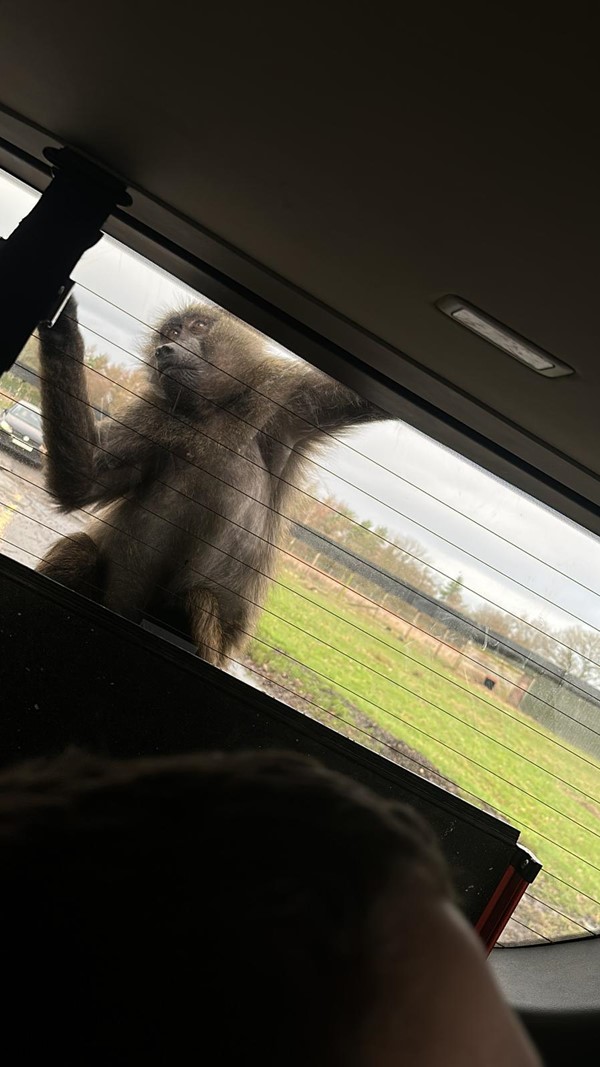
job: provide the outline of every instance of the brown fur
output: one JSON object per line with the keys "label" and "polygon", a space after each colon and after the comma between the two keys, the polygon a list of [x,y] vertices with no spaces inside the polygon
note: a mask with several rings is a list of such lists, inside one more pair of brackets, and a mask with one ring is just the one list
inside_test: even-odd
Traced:
{"label": "brown fur", "polygon": [[88,402],[83,365],[84,347],[76,316],[77,306],[72,299],[53,328],[41,326],[42,405],[47,449],[47,485],[64,511],[95,505],[103,512],[75,542],[67,537],[52,548],[38,570],[97,599],[112,610],[139,621],[144,612],[160,617],[177,617],[205,660],[223,666],[245,639],[263,603],[282,531],[282,513],[290,485],[298,483],[303,455],[324,439],[322,431],[337,432],[355,425],[390,417],[304,361],[269,354],[264,338],[221,309],[195,304],[165,317],[143,352],[150,367],[146,391],[115,421],[94,422]]}

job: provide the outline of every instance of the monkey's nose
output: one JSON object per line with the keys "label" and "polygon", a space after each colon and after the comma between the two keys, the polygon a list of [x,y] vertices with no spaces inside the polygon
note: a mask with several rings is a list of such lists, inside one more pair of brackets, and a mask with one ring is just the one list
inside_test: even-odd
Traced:
{"label": "monkey's nose", "polygon": [[173,353],[173,348],[170,344],[166,344],[158,347],[155,352],[156,357],[159,361],[163,360]]}

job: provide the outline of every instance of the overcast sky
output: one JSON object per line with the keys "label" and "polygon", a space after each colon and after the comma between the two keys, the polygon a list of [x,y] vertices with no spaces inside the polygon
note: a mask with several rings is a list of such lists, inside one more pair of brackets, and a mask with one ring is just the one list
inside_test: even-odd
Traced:
{"label": "overcast sky", "polygon": [[[519,616],[544,616],[550,633],[582,621],[600,630],[599,539],[400,421],[355,432],[344,444],[337,444],[318,458],[332,473],[314,467],[314,478],[323,489],[349,504],[360,519],[387,526],[397,543],[407,536],[420,541],[436,569],[453,578],[460,574],[465,587],[479,595],[470,602],[481,603],[480,596]],[[196,293],[112,239],[106,237],[85,255],[74,272],[81,320],[88,329],[85,340],[115,360],[129,361],[144,334],[144,325],[155,321],[165,309]],[[38,196],[16,181],[0,175],[0,236],[8,237]]]}

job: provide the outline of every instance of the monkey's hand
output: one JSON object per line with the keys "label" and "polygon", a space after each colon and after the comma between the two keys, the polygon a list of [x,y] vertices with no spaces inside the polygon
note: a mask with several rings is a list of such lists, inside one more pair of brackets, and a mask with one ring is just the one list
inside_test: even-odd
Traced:
{"label": "monkey's hand", "polygon": [[41,342],[42,357],[52,359],[60,357],[62,353],[66,353],[73,358],[83,361],[84,353],[84,347],[78,323],[78,307],[76,299],[71,295],[53,326],[43,321],[38,324],[38,331]]}
{"label": "monkey's hand", "polygon": [[47,450],[46,463],[46,485],[64,510],[71,510],[96,499],[97,494],[95,469],[98,446],[98,433],[89,400],[84,363],[85,347],[77,319],[77,303],[71,296],[54,325],[39,323],[40,351],[41,407],[44,420],[44,438]]}
{"label": "monkey's hand", "polygon": [[54,326],[44,323],[39,323],[42,415],[44,419],[44,437],[47,450],[45,470],[47,487],[63,510],[70,511],[99,502],[105,503],[123,496],[139,483],[144,465],[153,457],[147,453],[153,448],[152,439],[127,428],[117,421],[106,419],[102,428],[98,426],[89,397],[84,359],[85,347],[77,316],[77,302],[71,295]]}

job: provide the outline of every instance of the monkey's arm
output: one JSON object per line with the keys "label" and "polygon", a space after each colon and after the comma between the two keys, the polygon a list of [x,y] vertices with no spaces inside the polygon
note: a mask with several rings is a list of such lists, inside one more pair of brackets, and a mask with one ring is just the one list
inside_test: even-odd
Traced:
{"label": "monkey's arm", "polygon": [[106,502],[124,494],[141,479],[141,466],[145,457],[144,439],[113,424],[101,436],[90,406],[85,377],[83,340],[77,321],[77,305],[72,296],[54,326],[39,325],[42,405],[46,449],[46,478],[49,489],[64,509],[71,510],[91,503]]}
{"label": "monkey's arm", "polygon": [[270,432],[280,440],[286,440],[295,444],[306,445],[318,439],[321,433],[338,433],[356,426],[378,421],[390,420],[394,417],[319,370],[306,364],[292,367],[283,378],[283,387],[277,387],[278,396],[273,396],[281,406],[271,423]]}

